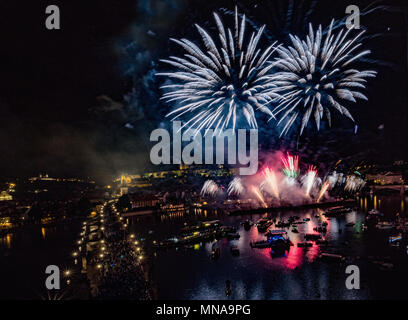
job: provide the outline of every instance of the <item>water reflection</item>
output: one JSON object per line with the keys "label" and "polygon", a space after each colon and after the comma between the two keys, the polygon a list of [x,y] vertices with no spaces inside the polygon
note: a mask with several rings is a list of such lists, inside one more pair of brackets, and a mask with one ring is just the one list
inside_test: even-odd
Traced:
{"label": "water reflection", "polygon": [[[359,292],[351,292],[344,287],[344,270],[339,266],[328,265],[317,258],[326,249],[315,245],[309,248],[299,248],[297,244],[304,241],[304,233],[316,233],[313,229],[327,222],[325,238],[332,244],[334,249],[347,255],[378,254],[379,250],[378,244],[381,239],[371,239],[363,234],[361,228],[367,211],[376,208],[383,211],[386,216],[393,216],[397,212],[405,213],[405,202],[401,197],[387,197],[375,195],[358,199],[358,209],[346,214],[344,218],[326,218],[321,209],[300,211],[268,213],[268,217],[274,217],[278,220],[287,220],[289,216],[296,215],[302,219],[310,218],[309,222],[297,225],[299,233],[292,232],[292,228],[287,229],[288,235],[293,244],[285,255],[281,257],[272,256],[271,249],[253,249],[248,245],[252,241],[264,240],[264,236],[253,226],[248,232],[239,224],[247,218],[255,222],[263,216],[258,214],[243,216],[229,216],[206,209],[195,209],[189,214],[185,212],[180,216],[167,216],[158,220],[149,219],[149,228],[157,238],[163,238],[176,232],[186,223],[192,223],[206,219],[219,219],[223,224],[237,227],[241,238],[231,241],[224,239],[217,242],[222,254],[216,261],[210,259],[212,243],[204,243],[193,246],[189,249],[183,248],[176,250],[159,251],[153,256],[154,274],[159,299],[362,299],[370,298],[370,283],[366,283]],[[233,291],[229,298],[224,293],[226,279],[231,280]],[[230,245],[236,245],[241,253],[238,257],[231,256]],[[143,233],[143,219],[134,225],[135,231]],[[366,278],[361,281],[369,281],[372,279]]]}

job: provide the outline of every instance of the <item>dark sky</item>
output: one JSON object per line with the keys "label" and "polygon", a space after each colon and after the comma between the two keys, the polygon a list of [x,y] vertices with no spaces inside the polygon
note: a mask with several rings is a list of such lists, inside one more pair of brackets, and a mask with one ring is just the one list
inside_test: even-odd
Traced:
{"label": "dark sky", "polygon": [[[194,37],[193,23],[205,24],[212,20],[211,12],[222,7],[232,9],[235,1],[199,1],[195,0],[153,1],[106,0],[66,1],[16,1],[3,1],[0,5],[0,158],[1,178],[31,175],[46,171],[53,175],[72,176],[76,175],[108,178],[123,171],[138,171],[149,166],[147,153],[149,130],[158,126],[164,110],[157,107],[157,84],[151,81],[152,70],[160,68],[156,60],[178,52],[175,47],[169,44],[168,37]],[[368,26],[370,34],[382,33],[380,37],[366,40],[375,58],[384,62],[374,65],[379,74],[366,93],[370,102],[361,104],[356,115],[363,142],[358,143],[359,148],[376,145],[387,161],[407,156],[407,78],[406,28],[407,10],[404,1],[383,1],[378,3],[390,6],[387,10],[362,17],[361,23]],[[342,17],[349,1],[325,1],[319,2],[310,18],[315,23],[329,24],[331,16]],[[262,6],[283,0],[239,1],[237,6],[261,24],[268,23],[268,16]],[[61,11],[61,30],[46,30],[44,23],[46,17],[45,9],[48,4],[58,4]],[[136,102],[133,109],[123,97],[134,89]],[[374,1],[351,1],[350,4],[365,6]],[[316,144],[324,143],[327,135],[323,134],[315,139]],[[384,130],[377,130],[380,124],[384,124]],[[126,128],[124,124],[131,124],[133,129]]]}

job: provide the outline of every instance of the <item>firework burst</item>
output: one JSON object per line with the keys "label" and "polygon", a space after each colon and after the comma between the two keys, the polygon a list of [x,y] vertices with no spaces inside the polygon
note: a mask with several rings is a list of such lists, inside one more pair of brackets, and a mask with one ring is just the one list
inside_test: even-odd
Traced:
{"label": "firework burst", "polygon": [[315,167],[313,166],[309,166],[309,168],[307,172],[302,178],[302,183],[305,189],[305,192],[306,196],[309,196],[313,186],[315,183],[317,175],[317,171]]}
{"label": "firework burst", "polygon": [[265,189],[277,199],[279,199],[279,187],[275,173],[273,170],[267,167],[263,172],[264,177],[264,181],[261,184],[261,189]]}
{"label": "firework burst", "polygon": [[167,92],[163,94],[162,99],[169,103],[174,103],[176,107],[166,116],[173,116],[172,121],[185,115],[189,119],[182,125],[197,130],[214,128],[220,132],[228,127],[235,129],[241,113],[251,128],[257,128],[255,112],[259,111],[266,114],[270,117],[274,117],[267,105],[280,96],[275,91],[275,85],[271,80],[270,70],[273,66],[268,60],[277,48],[274,41],[264,52],[257,47],[265,26],[261,27],[257,32],[253,32],[249,38],[245,37],[246,21],[245,14],[241,19],[235,7],[235,25],[233,30],[225,27],[218,15],[214,13],[219,41],[214,40],[210,34],[198,25],[195,25],[202,39],[204,46],[200,48],[190,40],[184,39],[179,40],[175,39],[170,39],[183,48],[186,52],[183,58],[172,56],[168,59],[160,61],[168,64],[177,69],[176,71],[156,74],[172,79],[174,83],[162,86]]}
{"label": "firework burst", "polygon": [[243,193],[245,188],[244,187],[241,178],[236,177],[229,183],[227,191],[228,195],[235,195],[239,196]]}
{"label": "firework burst", "polygon": [[346,181],[345,185],[344,190],[350,192],[354,192],[358,191],[363,188],[366,183],[363,179],[360,178],[353,175],[351,175],[346,177]]}
{"label": "firework burst", "polygon": [[288,158],[282,157],[281,159],[284,166],[283,172],[287,177],[292,178],[294,179],[298,177],[299,173],[298,167],[298,163],[299,159],[298,156],[291,156],[288,152],[287,157]]}
{"label": "firework burst", "polygon": [[321,119],[325,115],[330,127],[331,123],[331,115],[329,107],[336,109],[343,115],[355,121],[347,108],[343,106],[344,102],[354,102],[358,99],[368,100],[366,96],[361,93],[361,89],[365,89],[366,78],[374,78],[377,72],[369,70],[360,71],[352,67],[353,63],[370,53],[370,50],[358,51],[361,44],[359,40],[364,32],[364,30],[352,38],[348,37],[351,29],[342,29],[336,34],[333,30],[333,20],[324,37],[321,25],[315,33],[313,27],[309,23],[309,33],[303,41],[296,36],[290,35],[292,45],[287,48],[281,47],[277,49],[280,57],[275,60],[276,73],[271,77],[275,85],[279,87],[278,92],[282,95],[273,111],[274,116],[280,116],[278,124],[286,121],[281,132],[281,136],[287,133],[298,117],[301,117],[300,136],[308,123],[312,113],[319,131]]}
{"label": "firework burst", "polygon": [[219,189],[218,185],[212,180],[207,180],[203,185],[202,189],[201,190],[201,195],[204,196],[208,195],[210,196],[214,196],[218,193]]}

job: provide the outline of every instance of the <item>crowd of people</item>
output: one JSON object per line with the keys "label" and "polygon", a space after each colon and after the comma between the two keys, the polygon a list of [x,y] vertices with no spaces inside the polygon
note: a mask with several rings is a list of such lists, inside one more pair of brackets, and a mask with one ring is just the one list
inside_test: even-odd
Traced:
{"label": "crowd of people", "polygon": [[106,210],[104,218],[106,222],[104,225],[105,249],[108,254],[103,255],[99,260],[98,268],[99,272],[99,281],[97,298],[104,299],[125,299],[150,300],[151,296],[149,284],[145,279],[141,263],[142,253],[135,240],[126,232],[126,228],[118,220],[116,215],[111,212],[111,210]]}

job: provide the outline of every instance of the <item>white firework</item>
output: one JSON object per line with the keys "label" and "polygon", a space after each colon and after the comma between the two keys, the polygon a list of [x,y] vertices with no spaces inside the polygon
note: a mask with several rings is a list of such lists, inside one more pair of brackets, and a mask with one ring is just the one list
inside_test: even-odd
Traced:
{"label": "white firework", "polygon": [[327,177],[327,180],[330,185],[330,188],[333,189],[339,181],[339,175],[335,170],[332,174]]}
{"label": "white firework", "polygon": [[214,40],[211,35],[197,24],[195,25],[202,39],[204,46],[200,47],[191,41],[186,39],[177,40],[172,38],[171,40],[183,48],[186,52],[182,58],[173,56],[162,61],[176,68],[176,71],[156,74],[172,79],[173,83],[160,87],[167,91],[161,98],[168,103],[175,103],[175,109],[166,115],[173,116],[172,121],[185,115],[189,118],[183,125],[197,130],[206,129],[206,133],[211,128],[219,132],[228,127],[235,129],[238,120],[242,112],[248,125],[253,128],[257,127],[255,112],[259,111],[266,114],[270,117],[274,117],[267,105],[280,96],[274,90],[274,84],[270,81],[272,64],[269,60],[276,49],[276,41],[263,51],[257,47],[265,26],[261,27],[257,32],[253,32],[249,38],[245,37],[246,19],[244,14],[240,22],[237,8],[235,8],[235,25],[233,31],[229,28],[225,28],[219,16],[214,12],[214,16],[218,32],[219,41]]}
{"label": "white firework", "polygon": [[227,191],[228,195],[237,195],[237,196],[241,195],[244,191],[244,186],[243,186],[241,178],[236,177],[229,183]]}
{"label": "white firework", "polygon": [[218,193],[219,189],[218,185],[212,180],[207,180],[203,185],[202,189],[201,190],[201,195],[204,196],[208,195],[210,196],[214,196]]}
{"label": "white firework", "polygon": [[366,182],[362,179],[353,175],[351,175],[346,177],[346,181],[344,189],[346,191],[355,192],[360,190],[365,186]]}
{"label": "white firework", "polygon": [[343,106],[344,102],[354,102],[358,99],[368,100],[366,96],[361,93],[361,89],[365,89],[366,78],[374,78],[377,72],[369,70],[360,71],[350,66],[362,57],[369,54],[371,50],[357,51],[361,44],[358,40],[365,31],[361,32],[354,37],[348,37],[351,29],[341,30],[336,35],[333,31],[333,20],[325,36],[323,35],[321,24],[315,33],[311,24],[309,24],[309,33],[304,41],[296,36],[290,35],[292,45],[287,48],[278,48],[279,57],[274,61],[276,73],[270,77],[279,88],[278,92],[282,95],[273,111],[274,117],[281,113],[278,125],[285,119],[285,123],[281,132],[281,136],[287,133],[298,117],[301,116],[300,136],[309,122],[309,118],[313,114],[318,131],[321,120],[325,113],[329,126],[331,126],[331,114],[328,107],[332,107],[348,118],[355,121],[347,108]]}

